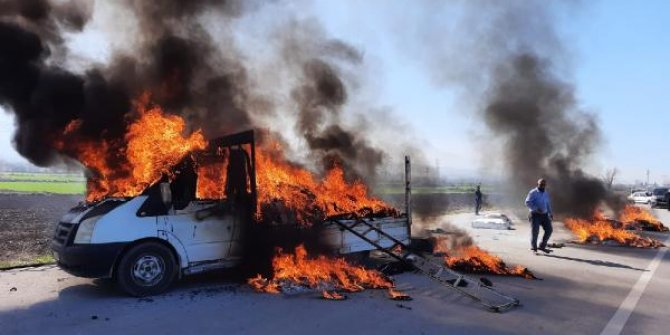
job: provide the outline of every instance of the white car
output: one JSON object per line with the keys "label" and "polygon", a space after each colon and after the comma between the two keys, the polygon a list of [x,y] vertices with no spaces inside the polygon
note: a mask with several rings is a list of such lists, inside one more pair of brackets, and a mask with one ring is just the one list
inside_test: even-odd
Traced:
{"label": "white car", "polygon": [[630,202],[635,203],[650,204],[652,200],[652,196],[650,192],[635,192],[628,196],[629,203]]}

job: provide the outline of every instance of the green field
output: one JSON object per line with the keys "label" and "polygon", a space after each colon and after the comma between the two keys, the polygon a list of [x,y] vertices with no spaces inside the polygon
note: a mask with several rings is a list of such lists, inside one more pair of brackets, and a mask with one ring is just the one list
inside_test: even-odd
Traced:
{"label": "green field", "polygon": [[[474,193],[476,185],[452,185],[450,186],[413,186],[411,190],[413,194],[443,194],[466,193]],[[394,185],[392,186],[379,186],[374,189],[378,194],[404,194],[405,190],[404,186]],[[482,186],[482,192],[487,193],[491,193],[492,190]]]}
{"label": "green field", "polygon": [[85,191],[85,182],[43,182],[21,181],[0,181],[0,191],[24,192],[39,193],[71,194],[83,194]]}
{"label": "green field", "polygon": [[0,181],[30,181],[53,182],[85,182],[85,178],[81,174],[67,173],[35,173],[13,172],[0,172]]}
{"label": "green field", "polygon": [[86,182],[84,176],[80,173],[36,173],[14,172],[0,172],[0,191],[11,192],[42,193],[67,194],[84,194],[86,186]]}

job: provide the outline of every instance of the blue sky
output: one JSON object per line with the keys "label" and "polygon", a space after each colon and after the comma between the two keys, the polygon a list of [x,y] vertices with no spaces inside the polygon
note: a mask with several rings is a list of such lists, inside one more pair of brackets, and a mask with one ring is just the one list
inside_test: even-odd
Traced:
{"label": "blue sky", "polygon": [[[605,140],[590,169],[596,174],[614,166],[619,169],[622,181],[644,180],[647,168],[651,171],[651,180],[670,184],[670,95],[667,91],[670,86],[670,1],[645,1],[602,0],[586,2],[561,16],[557,28],[567,49],[580,106],[598,115]],[[318,1],[308,6],[297,5],[292,8],[301,10],[297,15],[301,17],[317,17],[331,37],[342,39],[362,51],[370,75],[366,80],[366,95],[375,105],[391,109],[413,128],[415,134],[439,163],[445,176],[478,176],[485,170],[479,152],[480,143],[477,136],[485,131],[478,119],[459,105],[455,90],[443,85],[437,85],[430,70],[403,48],[403,42],[396,37],[420,33],[422,11],[408,5],[414,1]],[[12,149],[10,141],[13,126],[7,113],[0,113],[0,159],[14,162],[22,160]],[[84,49],[98,49],[97,45],[82,45]],[[447,21],[450,13],[442,13]]]}

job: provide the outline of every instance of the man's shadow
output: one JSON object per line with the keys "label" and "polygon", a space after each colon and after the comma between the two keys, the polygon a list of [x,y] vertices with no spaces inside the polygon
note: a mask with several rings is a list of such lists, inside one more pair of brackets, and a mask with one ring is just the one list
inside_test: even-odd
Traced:
{"label": "man's shadow", "polygon": [[548,257],[573,261],[586,263],[598,266],[602,266],[616,268],[629,269],[639,271],[648,271],[645,269],[637,268],[633,267],[623,264],[607,261],[599,260],[584,259],[561,256],[548,254],[544,257]]}

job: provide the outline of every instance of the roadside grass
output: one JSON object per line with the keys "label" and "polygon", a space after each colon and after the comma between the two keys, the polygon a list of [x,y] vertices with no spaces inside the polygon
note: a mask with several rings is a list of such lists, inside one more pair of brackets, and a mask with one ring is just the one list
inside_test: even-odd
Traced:
{"label": "roadside grass", "polygon": [[84,194],[86,187],[85,182],[81,181],[74,182],[59,182],[37,181],[0,181],[0,191],[22,192],[39,193],[70,194]]}
{"label": "roadside grass", "polygon": [[35,173],[13,172],[0,172],[0,180],[9,181],[36,181],[69,182],[84,182],[85,178],[81,174],[75,173]]}
{"label": "roadside grass", "polygon": [[0,261],[0,270],[4,269],[24,266],[31,265],[42,265],[55,263],[55,259],[50,254],[41,255],[27,260],[17,261]]}

